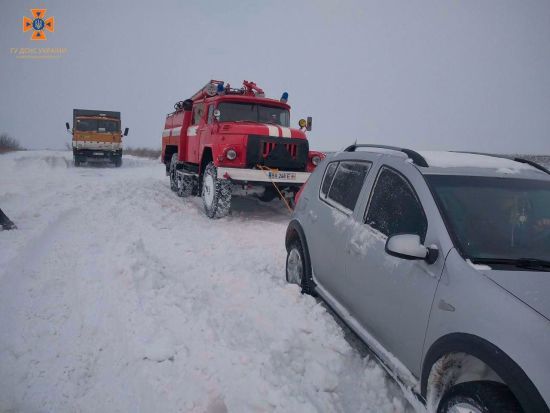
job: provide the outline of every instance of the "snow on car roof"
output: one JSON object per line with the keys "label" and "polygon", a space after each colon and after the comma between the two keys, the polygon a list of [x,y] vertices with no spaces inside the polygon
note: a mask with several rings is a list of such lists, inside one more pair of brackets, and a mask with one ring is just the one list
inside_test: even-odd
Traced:
{"label": "snow on car roof", "polygon": [[486,155],[466,153],[449,152],[439,151],[418,151],[426,160],[430,167],[443,168],[472,168],[495,169],[499,172],[511,174],[526,170],[532,171],[537,169],[529,165],[509,159]]}

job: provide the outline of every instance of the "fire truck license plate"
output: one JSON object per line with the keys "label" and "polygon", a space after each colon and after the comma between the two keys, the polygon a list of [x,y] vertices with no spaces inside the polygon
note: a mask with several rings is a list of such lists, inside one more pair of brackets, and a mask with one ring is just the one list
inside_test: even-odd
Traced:
{"label": "fire truck license plate", "polygon": [[296,173],[292,172],[277,172],[269,171],[268,174],[269,178],[275,180],[296,180]]}
{"label": "fire truck license plate", "polygon": [[94,152],[93,155],[98,156],[103,156],[103,153],[101,152]]}

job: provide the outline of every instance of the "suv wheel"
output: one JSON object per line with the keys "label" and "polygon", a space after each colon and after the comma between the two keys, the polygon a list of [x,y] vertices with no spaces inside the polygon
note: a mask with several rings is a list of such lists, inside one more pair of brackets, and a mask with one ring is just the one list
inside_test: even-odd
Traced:
{"label": "suv wheel", "polygon": [[295,239],[290,244],[287,255],[286,266],[286,279],[288,283],[299,285],[302,289],[302,293],[312,295],[314,294],[313,283],[311,279],[310,272],[307,267],[303,249],[301,241],[299,239]]}
{"label": "suv wheel", "polygon": [[202,184],[202,197],[206,215],[210,218],[220,218],[225,216],[230,212],[231,198],[231,182],[225,179],[217,179],[217,167],[211,162],[206,166],[203,177]]}
{"label": "suv wheel", "polygon": [[523,411],[508,387],[501,383],[485,381],[464,382],[454,386],[445,394],[439,405],[437,412],[440,413],[522,413]]}

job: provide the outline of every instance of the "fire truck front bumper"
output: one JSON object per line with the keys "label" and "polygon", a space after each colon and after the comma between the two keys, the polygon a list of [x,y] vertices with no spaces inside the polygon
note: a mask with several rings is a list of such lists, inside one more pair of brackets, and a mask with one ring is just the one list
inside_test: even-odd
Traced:
{"label": "fire truck front bumper", "polygon": [[273,182],[282,184],[286,184],[299,186],[306,182],[311,174],[312,173],[304,172],[273,170],[245,169],[237,168],[217,167],[217,174],[219,179],[227,179],[238,182],[248,182],[269,183]]}

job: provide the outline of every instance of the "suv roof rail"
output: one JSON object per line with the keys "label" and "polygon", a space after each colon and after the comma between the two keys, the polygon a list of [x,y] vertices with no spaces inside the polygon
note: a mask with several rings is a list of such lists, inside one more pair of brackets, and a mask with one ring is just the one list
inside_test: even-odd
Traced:
{"label": "suv roof rail", "polygon": [[471,154],[488,156],[493,157],[512,160],[521,163],[527,164],[545,173],[550,175],[550,170],[546,168],[538,163],[524,158],[518,157],[486,153],[481,152],[459,151],[453,151],[451,152],[460,153]]}
{"label": "suv roof rail", "polygon": [[392,150],[401,152],[407,155],[413,162],[415,164],[422,167],[427,167],[429,166],[426,160],[422,155],[417,152],[413,150],[393,146],[372,144],[353,144],[344,149],[345,152],[355,152],[357,148],[376,148]]}

